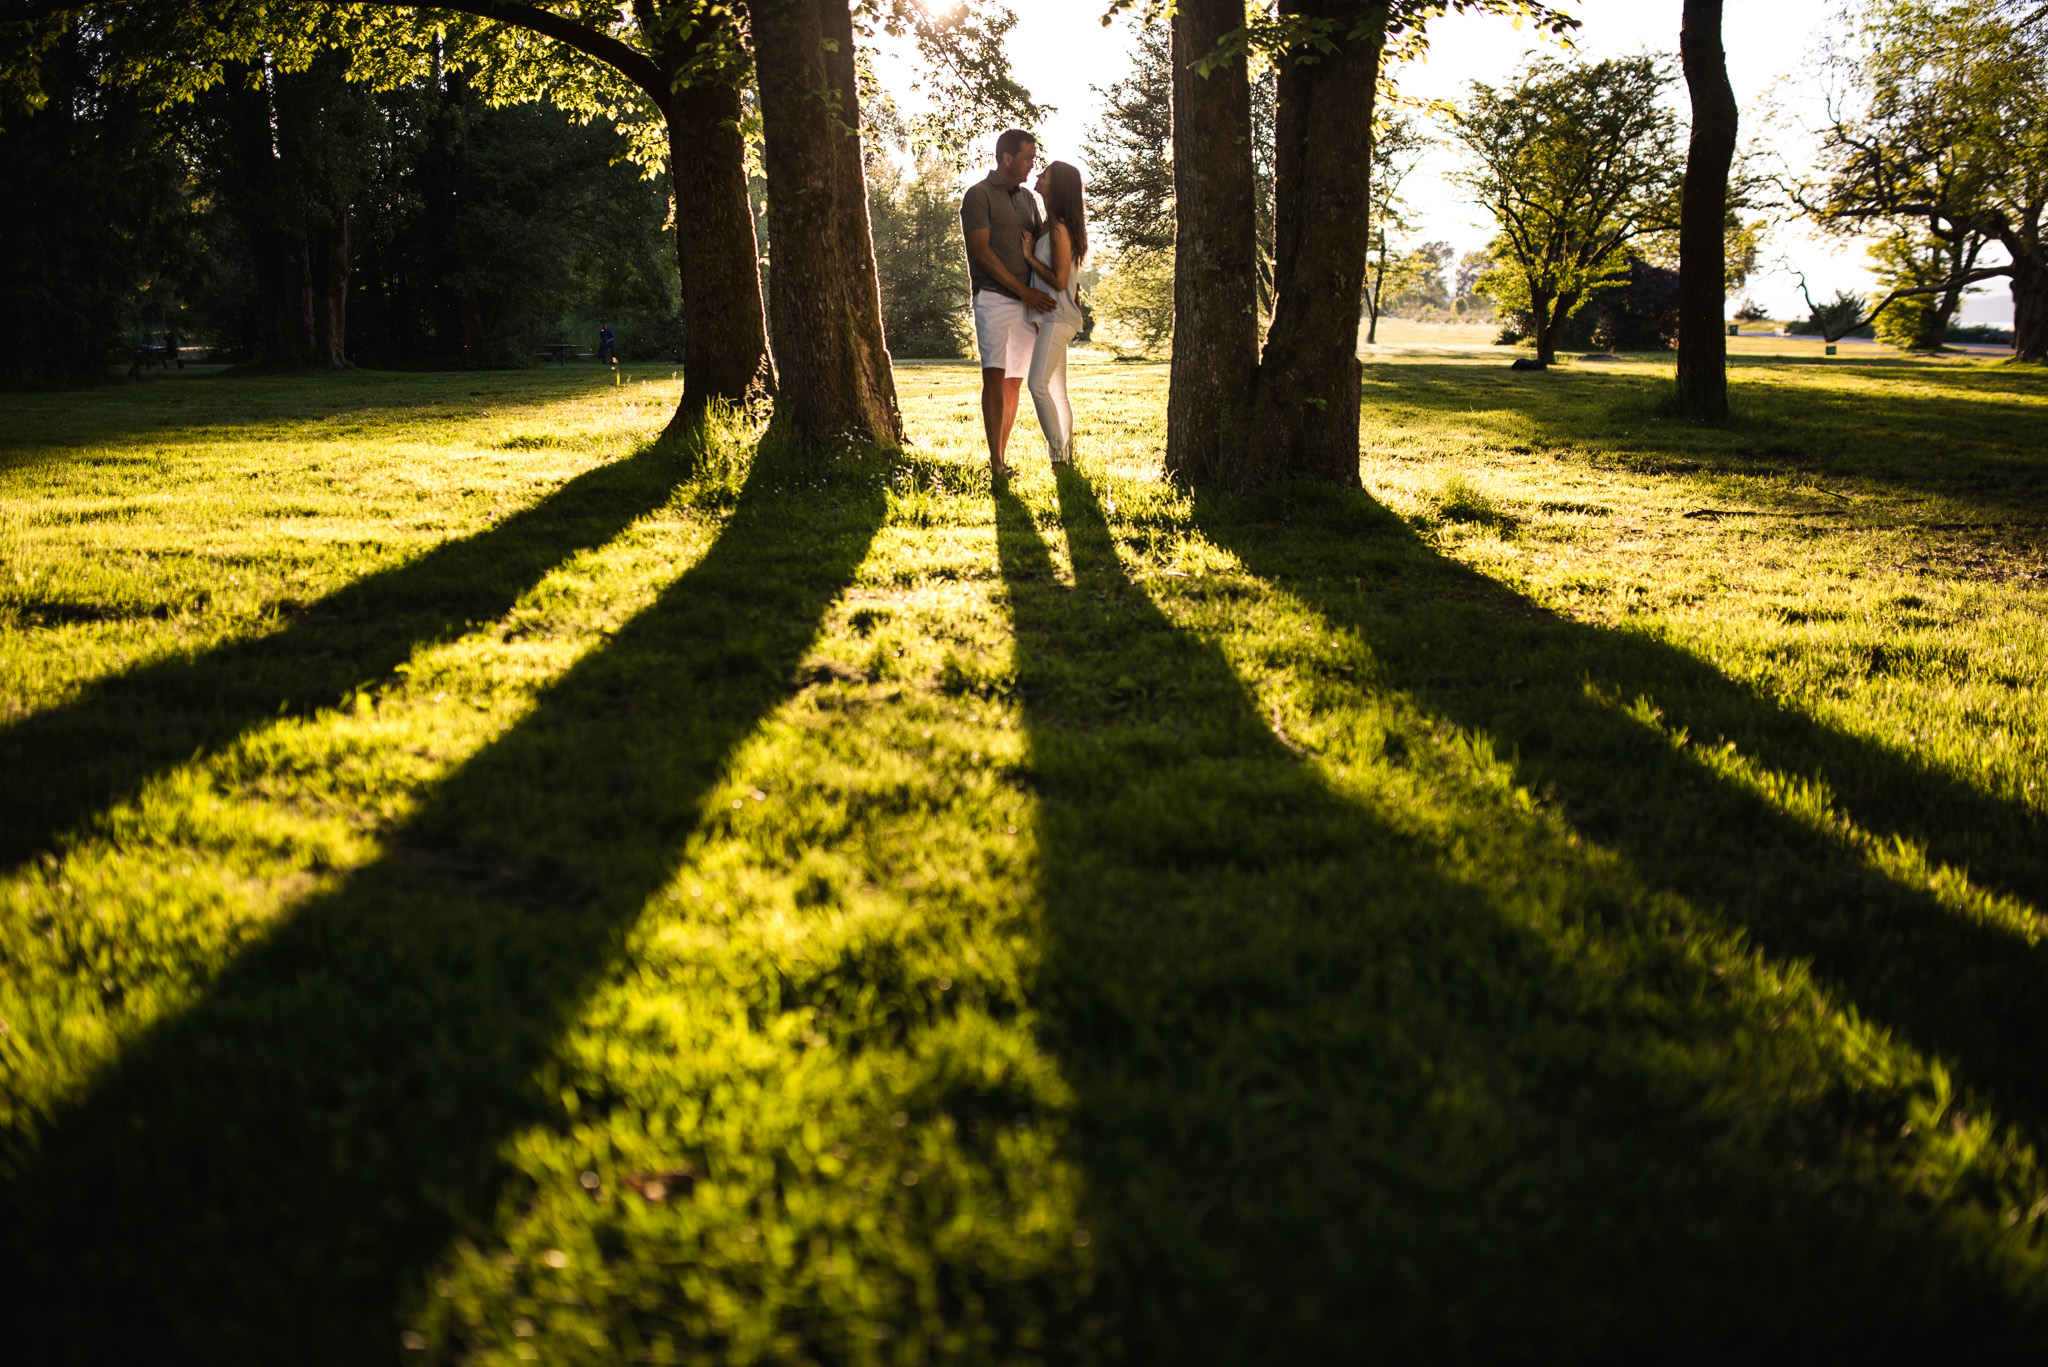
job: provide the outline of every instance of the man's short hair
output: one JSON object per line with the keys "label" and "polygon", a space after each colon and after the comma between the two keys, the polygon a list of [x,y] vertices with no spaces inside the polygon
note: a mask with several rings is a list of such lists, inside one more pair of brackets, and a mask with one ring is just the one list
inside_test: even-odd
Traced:
{"label": "man's short hair", "polygon": [[1002,133],[997,140],[995,149],[998,160],[1006,159],[1015,155],[1021,147],[1027,144],[1035,145],[1036,141],[1035,136],[1029,131],[1013,128]]}

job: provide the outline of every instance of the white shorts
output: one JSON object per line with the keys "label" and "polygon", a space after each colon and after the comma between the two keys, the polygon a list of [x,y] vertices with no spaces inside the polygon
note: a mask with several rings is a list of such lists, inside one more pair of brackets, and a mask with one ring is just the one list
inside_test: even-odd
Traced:
{"label": "white shorts", "polygon": [[982,370],[1003,370],[1006,378],[1023,378],[1028,374],[1037,334],[1038,316],[1021,301],[993,290],[983,289],[975,294],[973,305],[976,339]]}

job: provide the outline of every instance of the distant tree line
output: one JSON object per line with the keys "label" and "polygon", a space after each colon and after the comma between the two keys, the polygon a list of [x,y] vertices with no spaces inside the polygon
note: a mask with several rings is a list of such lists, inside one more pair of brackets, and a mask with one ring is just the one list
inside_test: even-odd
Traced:
{"label": "distant tree line", "polygon": [[153,111],[136,92],[99,78],[96,38],[82,23],[68,30],[42,64],[51,98],[37,111],[13,113],[0,136],[0,188],[19,209],[0,281],[0,312],[24,322],[0,335],[0,373],[56,379],[95,375],[145,336],[207,345],[219,359],[292,367],[518,364],[565,331],[588,343],[600,319],[611,322],[629,354],[673,356],[684,342],[666,169],[643,175],[610,119],[582,120],[542,99],[492,108],[459,65],[441,63],[427,76],[384,91],[348,79],[345,60],[330,52],[298,71],[262,62],[225,64],[222,80],[186,102]]}
{"label": "distant tree line", "polygon": [[[773,402],[775,422],[802,439],[847,436],[893,446],[903,435],[887,347],[863,131],[862,41],[882,29],[912,40],[938,98],[938,113],[919,122],[921,143],[955,151],[968,130],[1034,119],[1041,111],[1009,76],[1002,40],[1015,18],[988,0],[932,8],[907,0],[637,0],[633,6],[553,8],[510,0],[398,0],[207,8],[170,0],[8,0],[0,4],[0,113],[12,176],[37,192],[39,238],[18,244],[9,299],[33,303],[44,261],[59,258],[92,288],[47,290],[80,306],[66,351],[96,363],[119,326],[114,300],[128,299],[129,326],[205,298],[247,351],[274,364],[347,364],[353,338],[380,355],[485,363],[516,358],[562,309],[640,306],[648,334],[681,343],[684,391],[670,429],[689,431],[712,406]],[[52,198],[77,156],[98,157],[100,124],[126,139],[104,162],[136,161],[159,175],[142,207],[118,203],[124,171],[101,176],[126,280],[54,254],[72,208]],[[932,205],[912,197],[899,206],[912,241],[932,242]],[[222,256],[197,250],[210,218]],[[108,111],[92,129],[77,126],[98,100]]]}

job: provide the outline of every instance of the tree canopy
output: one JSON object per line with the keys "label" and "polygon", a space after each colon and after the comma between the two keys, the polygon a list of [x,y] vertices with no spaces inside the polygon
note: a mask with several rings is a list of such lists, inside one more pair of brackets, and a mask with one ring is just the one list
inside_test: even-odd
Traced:
{"label": "tree canopy", "polygon": [[[1862,9],[1851,43],[1828,62],[1838,87],[1832,118],[1822,133],[1822,176],[1792,188],[1793,199],[1824,225],[1847,233],[1906,233],[1931,239],[1944,262],[1940,280],[1925,280],[1918,271],[1889,272],[1895,287],[1869,310],[1874,316],[1897,299],[1933,296],[1950,312],[1964,285],[2001,276],[2011,281],[2015,320],[2015,353],[2024,360],[2048,360],[2048,256],[2044,256],[2043,223],[2048,204],[2048,9],[2000,0],[1873,0]],[[1983,242],[1996,242],[2008,258],[2004,264],[1983,263],[1977,253]]]}
{"label": "tree canopy", "polygon": [[1539,361],[1552,361],[1557,330],[1598,291],[1624,279],[1631,246],[1676,231],[1684,163],[1674,116],[1662,100],[1673,79],[1664,62],[1645,56],[1591,63],[1548,57],[1533,61],[1504,89],[1477,82],[1452,119],[1452,133],[1469,160],[1463,179],[1499,224],[1489,291],[1503,309],[1530,314]]}

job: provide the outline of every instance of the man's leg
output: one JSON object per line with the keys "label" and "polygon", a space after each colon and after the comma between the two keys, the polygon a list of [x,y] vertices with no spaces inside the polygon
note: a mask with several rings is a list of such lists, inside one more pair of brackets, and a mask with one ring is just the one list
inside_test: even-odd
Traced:
{"label": "man's leg", "polygon": [[1015,383],[1007,380],[1002,368],[987,368],[982,371],[981,405],[991,463],[995,468],[1001,465],[1011,424],[1014,420],[1015,396]]}
{"label": "man's leg", "polygon": [[1002,451],[1006,458],[1008,440],[1012,431],[1019,407],[1021,389],[1024,381],[1022,376],[1006,378],[1004,382],[1002,428]]}

